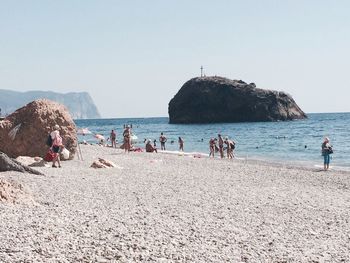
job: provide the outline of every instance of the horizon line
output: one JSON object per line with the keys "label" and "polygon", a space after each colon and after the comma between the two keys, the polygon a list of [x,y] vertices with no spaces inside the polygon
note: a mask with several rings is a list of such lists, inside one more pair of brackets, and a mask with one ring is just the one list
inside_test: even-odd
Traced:
{"label": "horizon line", "polygon": [[[98,118],[76,119],[73,120],[98,120],[103,119],[107,120],[120,119],[144,119],[161,118],[169,118],[169,116],[148,116],[144,117],[104,117]],[[338,111],[340,112],[334,111],[336,112],[309,112],[305,114],[337,114],[346,113],[350,113],[350,111]]]}

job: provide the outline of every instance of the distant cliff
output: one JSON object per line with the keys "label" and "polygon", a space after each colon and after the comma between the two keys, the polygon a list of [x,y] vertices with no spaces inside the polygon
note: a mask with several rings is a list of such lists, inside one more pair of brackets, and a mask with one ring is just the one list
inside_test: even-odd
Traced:
{"label": "distant cliff", "polygon": [[2,115],[11,113],[30,102],[38,99],[43,98],[49,99],[65,105],[74,119],[80,119],[99,118],[101,117],[90,95],[86,92],[73,92],[64,94],[47,91],[37,91],[19,92],[8,90],[0,89],[0,106]]}
{"label": "distant cliff", "polygon": [[199,78],[194,78],[186,82],[170,102],[168,110],[170,123],[208,123],[231,122],[279,121],[282,121],[307,118],[306,114],[300,109],[291,96],[283,92],[256,88],[254,83],[248,84],[241,80],[232,80],[221,77],[201,77]]}

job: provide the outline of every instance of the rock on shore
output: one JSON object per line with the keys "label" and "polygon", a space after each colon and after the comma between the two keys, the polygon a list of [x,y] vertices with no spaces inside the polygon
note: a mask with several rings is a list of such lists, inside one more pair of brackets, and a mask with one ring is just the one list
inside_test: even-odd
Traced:
{"label": "rock on shore", "polygon": [[0,121],[0,150],[9,156],[15,158],[19,156],[29,156],[33,157],[38,156],[42,157],[46,154],[48,147],[46,143],[49,134],[57,123],[60,127],[60,133],[63,139],[63,143],[70,152],[71,154],[71,158],[73,158],[76,151],[77,143],[76,127],[70,114],[64,105],[45,99],[41,99],[32,102],[17,110],[2,121]]}
{"label": "rock on shore", "polygon": [[232,80],[221,77],[197,77],[186,82],[172,100],[170,101],[168,110],[170,123],[209,123],[232,122],[278,121],[282,121],[307,118],[306,114],[302,111],[290,95],[282,92],[260,89],[256,88],[254,83],[248,84],[241,80]]}

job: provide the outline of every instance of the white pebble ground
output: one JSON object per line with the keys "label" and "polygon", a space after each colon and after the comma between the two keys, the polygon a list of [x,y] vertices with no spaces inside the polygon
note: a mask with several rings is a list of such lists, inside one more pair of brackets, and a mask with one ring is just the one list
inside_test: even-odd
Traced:
{"label": "white pebble ground", "polygon": [[[0,202],[0,262],[350,262],[350,174],[332,171],[324,172],[231,160],[223,160],[164,154],[134,153],[126,154],[119,150],[94,146],[82,146],[85,161],[75,160],[63,163],[63,169],[38,168],[47,175],[42,176],[10,172],[0,173],[0,179],[20,183],[25,188],[29,202],[19,199],[17,203]],[[98,156],[112,161],[123,168],[95,169],[88,167]]]}

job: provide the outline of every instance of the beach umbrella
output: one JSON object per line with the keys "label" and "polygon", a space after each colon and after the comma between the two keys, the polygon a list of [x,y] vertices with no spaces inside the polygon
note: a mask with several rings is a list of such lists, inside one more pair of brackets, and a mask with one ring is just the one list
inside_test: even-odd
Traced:
{"label": "beach umbrella", "polygon": [[[80,128],[78,129],[77,130],[77,134],[80,135],[84,135],[82,136],[88,135],[93,133],[87,129],[89,128]],[[79,143],[78,144],[78,152],[80,155],[81,160],[83,160],[83,155],[82,157],[81,149]],[[79,155],[78,153],[78,158],[79,156]]]}

